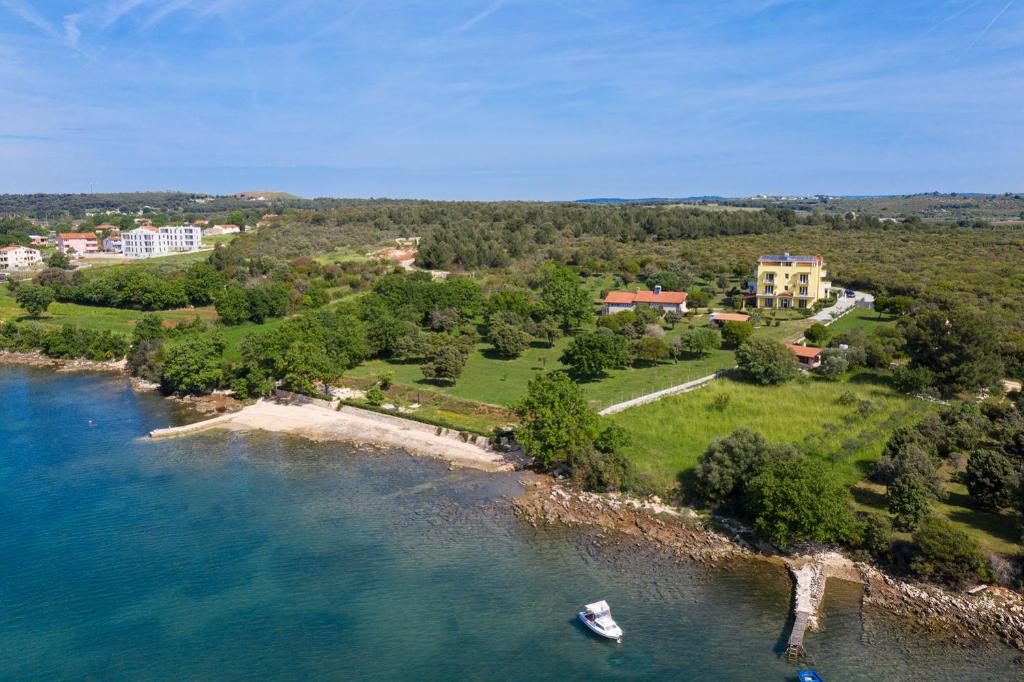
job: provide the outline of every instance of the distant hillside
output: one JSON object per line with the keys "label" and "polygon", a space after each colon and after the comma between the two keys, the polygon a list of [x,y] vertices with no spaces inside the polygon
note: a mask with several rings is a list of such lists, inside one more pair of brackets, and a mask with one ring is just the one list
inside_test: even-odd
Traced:
{"label": "distant hillside", "polygon": [[934,193],[908,195],[874,196],[823,196],[801,198],[758,197],[722,200],[721,204],[754,208],[786,208],[801,212],[847,213],[852,211],[882,218],[897,218],[910,215],[917,216],[928,222],[954,222],[965,223],[977,220],[989,222],[1024,219],[1024,193],[991,194],[963,193]]}
{"label": "distant hillside", "polygon": [[128,214],[147,213],[183,213],[196,214],[221,213],[237,209],[249,209],[262,206],[277,208],[288,206],[299,208],[313,208],[312,202],[280,192],[266,193],[263,201],[233,196],[214,196],[201,193],[168,191],[160,192],[65,194],[0,194],[0,215],[16,214],[33,218],[57,218],[61,217],[82,218],[88,213],[101,212],[120,212]]}
{"label": "distant hillside", "polygon": [[724,197],[709,195],[708,196],[672,198],[666,197],[634,198],[596,198],[578,199],[575,203],[604,204],[652,204],[681,203],[702,202],[707,201],[719,203],[727,198]]}

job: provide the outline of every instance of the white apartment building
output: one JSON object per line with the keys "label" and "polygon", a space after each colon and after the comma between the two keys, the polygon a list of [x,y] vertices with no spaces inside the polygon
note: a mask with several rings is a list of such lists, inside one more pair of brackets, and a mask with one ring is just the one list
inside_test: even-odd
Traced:
{"label": "white apartment building", "polygon": [[138,259],[164,255],[176,252],[186,252],[200,250],[202,243],[202,232],[200,227],[190,226],[166,226],[158,228],[147,226],[135,229],[122,234],[122,252],[125,257]]}
{"label": "white apartment building", "polygon": [[0,248],[0,271],[5,271],[26,268],[42,262],[41,254],[38,250],[17,245],[11,245],[6,247]]}

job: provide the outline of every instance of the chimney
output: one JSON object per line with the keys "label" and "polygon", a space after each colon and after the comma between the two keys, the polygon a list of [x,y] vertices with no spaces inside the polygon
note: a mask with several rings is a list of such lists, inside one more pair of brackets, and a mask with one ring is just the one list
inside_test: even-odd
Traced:
{"label": "chimney", "polygon": [[654,294],[657,295],[661,294],[662,290],[662,289],[661,285],[655,285],[654,290]]}

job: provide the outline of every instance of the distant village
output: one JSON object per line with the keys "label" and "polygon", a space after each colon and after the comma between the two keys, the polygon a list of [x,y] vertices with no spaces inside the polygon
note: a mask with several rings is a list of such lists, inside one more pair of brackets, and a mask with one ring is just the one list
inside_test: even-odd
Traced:
{"label": "distant village", "polygon": [[[0,273],[6,274],[15,271],[43,267],[45,253],[60,252],[70,259],[86,262],[91,259],[139,260],[162,256],[204,250],[203,238],[231,235],[251,230],[251,226],[232,224],[210,224],[209,220],[201,219],[178,225],[154,226],[150,218],[138,217],[133,219],[136,227],[127,231],[114,224],[101,224],[81,232],[63,232],[40,229],[38,233],[29,234],[31,245],[11,244],[0,247]],[[279,216],[267,213],[256,225],[258,227]],[[41,221],[32,221],[41,227],[46,225]],[[71,227],[81,225],[80,220]]]}

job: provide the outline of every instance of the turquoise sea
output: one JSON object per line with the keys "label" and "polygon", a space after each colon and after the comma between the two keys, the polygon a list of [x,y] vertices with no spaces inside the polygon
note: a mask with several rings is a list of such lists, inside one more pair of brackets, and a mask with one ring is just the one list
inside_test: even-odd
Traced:
{"label": "turquoise sea", "polygon": [[[777,656],[788,631],[789,577],[758,562],[725,570],[684,565],[631,545],[610,544],[584,531],[534,529],[509,513],[506,496],[517,492],[516,476],[451,470],[431,459],[268,435],[215,433],[155,443],[141,437],[150,429],[187,419],[169,400],[133,393],[123,378],[0,366],[0,679],[119,680],[788,680],[796,670]],[[858,587],[832,583],[821,630],[806,641],[825,680],[940,680],[1015,679],[1021,669],[1015,653],[998,646],[951,651],[894,628],[879,616],[862,625]],[[573,620],[581,603],[607,598],[627,635],[621,645],[595,639]]]}

